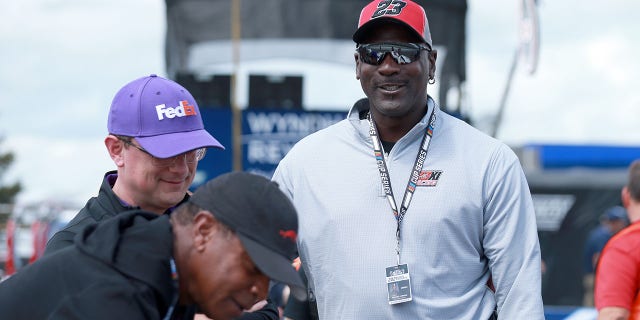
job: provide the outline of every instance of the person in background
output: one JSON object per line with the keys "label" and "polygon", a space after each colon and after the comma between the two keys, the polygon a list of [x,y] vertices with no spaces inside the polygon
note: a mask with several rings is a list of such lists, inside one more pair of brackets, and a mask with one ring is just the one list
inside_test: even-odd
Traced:
{"label": "person in background", "polygon": [[595,305],[598,311],[598,320],[640,320],[640,160],[636,160],[630,165],[628,183],[623,188],[621,193],[623,205],[626,209],[630,225],[609,239],[601,253],[596,270],[595,287]]}
{"label": "person in background", "polygon": [[[207,148],[225,149],[212,135],[205,130],[198,105],[192,95],[183,87],[174,81],[152,74],[129,82],[116,93],[109,110],[107,125],[108,134],[104,140],[105,147],[118,170],[105,173],[97,196],[90,199],[74,218],[48,241],[44,255],[51,254],[72,244],[74,236],[90,224],[103,222],[123,212],[134,209],[140,209],[161,215],[170,213],[175,207],[189,199],[188,191],[194,179],[198,163],[205,155]],[[250,319],[277,319],[277,309],[272,303],[268,303]]]}
{"label": "person in background", "polygon": [[612,236],[628,225],[627,213],[624,207],[619,206],[615,206],[606,210],[600,217],[600,224],[589,233],[585,244],[583,258],[583,276],[584,294],[583,305],[592,307],[594,304],[593,292],[594,284],[595,270],[600,254],[606,243]]}
{"label": "person in background", "polygon": [[[427,94],[428,84],[434,82],[437,52],[433,45],[424,8],[412,1],[374,0],[363,8],[353,39],[355,43],[355,74],[367,98],[356,102],[343,121],[305,137],[290,150],[279,164],[272,179],[277,182],[294,203],[299,214],[300,224],[299,253],[321,319],[442,319],[483,320],[494,318],[496,310],[499,319],[544,319],[541,291],[541,261],[534,209],[527,181],[518,159],[508,146],[440,110],[435,101]],[[399,291],[395,296],[388,291],[390,283],[397,283]]]}
{"label": "person in background", "polygon": [[295,236],[298,228],[297,215],[293,206],[276,184],[261,176],[242,172],[234,172],[219,176],[199,188],[188,201],[182,204],[170,215],[161,215],[141,210],[130,210],[98,224],[93,224],[82,230],[71,245],[45,256],[0,284],[0,319],[163,319],[182,318],[183,307],[193,305],[210,318],[220,320],[236,318],[258,301],[266,298],[270,279],[289,285],[294,295],[304,299],[305,292],[304,285],[291,264],[297,253]]}

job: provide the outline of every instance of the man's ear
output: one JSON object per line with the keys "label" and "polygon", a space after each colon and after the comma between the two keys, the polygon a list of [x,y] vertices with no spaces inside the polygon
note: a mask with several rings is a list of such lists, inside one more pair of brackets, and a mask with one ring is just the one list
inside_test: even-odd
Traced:
{"label": "man's ear", "polygon": [[110,157],[116,165],[116,166],[120,167],[124,166],[124,142],[120,140],[114,135],[109,135],[105,138],[104,142]]}
{"label": "man's ear", "polygon": [[631,197],[627,186],[624,186],[621,192],[621,197],[622,203],[625,208],[629,208],[630,202]]}
{"label": "man's ear", "polygon": [[429,53],[428,57],[429,63],[429,78],[431,79],[435,77],[436,67],[437,54],[437,50],[436,49],[432,49]]}
{"label": "man's ear", "polygon": [[206,244],[210,241],[217,230],[218,226],[217,225],[218,223],[210,212],[205,210],[200,210],[195,216],[193,220],[193,229],[194,245],[197,251],[201,252],[206,248]]}

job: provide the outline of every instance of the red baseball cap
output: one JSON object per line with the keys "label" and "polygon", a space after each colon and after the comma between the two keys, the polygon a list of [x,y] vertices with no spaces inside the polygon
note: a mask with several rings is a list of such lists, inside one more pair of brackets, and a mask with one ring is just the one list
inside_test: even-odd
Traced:
{"label": "red baseball cap", "polygon": [[358,28],[353,35],[353,40],[357,43],[361,43],[366,33],[373,27],[382,23],[388,22],[397,23],[407,27],[419,37],[432,49],[432,42],[427,17],[424,8],[415,2],[407,0],[396,0],[392,1],[386,0],[376,0],[371,2],[362,9],[359,20]]}

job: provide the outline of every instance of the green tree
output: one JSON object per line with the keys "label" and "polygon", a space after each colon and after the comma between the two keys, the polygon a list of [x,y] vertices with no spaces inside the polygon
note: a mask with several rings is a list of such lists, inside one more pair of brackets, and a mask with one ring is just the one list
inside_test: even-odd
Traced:
{"label": "green tree", "polygon": [[[14,204],[15,196],[23,189],[19,181],[12,184],[5,184],[3,180],[4,177],[14,160],[14,154],[10,152],[4,152],[0,151],[0,204]],[[0,137],[0,145],[3,141],[3,138]]]}

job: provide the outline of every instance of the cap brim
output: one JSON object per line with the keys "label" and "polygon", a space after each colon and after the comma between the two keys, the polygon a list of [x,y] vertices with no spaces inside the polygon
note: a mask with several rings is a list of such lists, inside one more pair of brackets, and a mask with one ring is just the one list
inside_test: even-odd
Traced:
{"label": "cap brim", "polygon": [[139,144],[152,155],[158,158],[168,158],[199,148],[214,148],[225,149],[223,145],[205,130],[201,129],[190,131],[165,134],[152,136],[140,137],[134,137]]}
{"label": "cap brim", "polygon": [[247,252],[256,266],[267,276],[273,280],[283,283],[289,286],[291,294],[297,299],[304,302],[307,298],[306,288],[302,280],[290,261],[284,256],[273,251],[252,239],[247,237],[240,233],[237,234]]}

